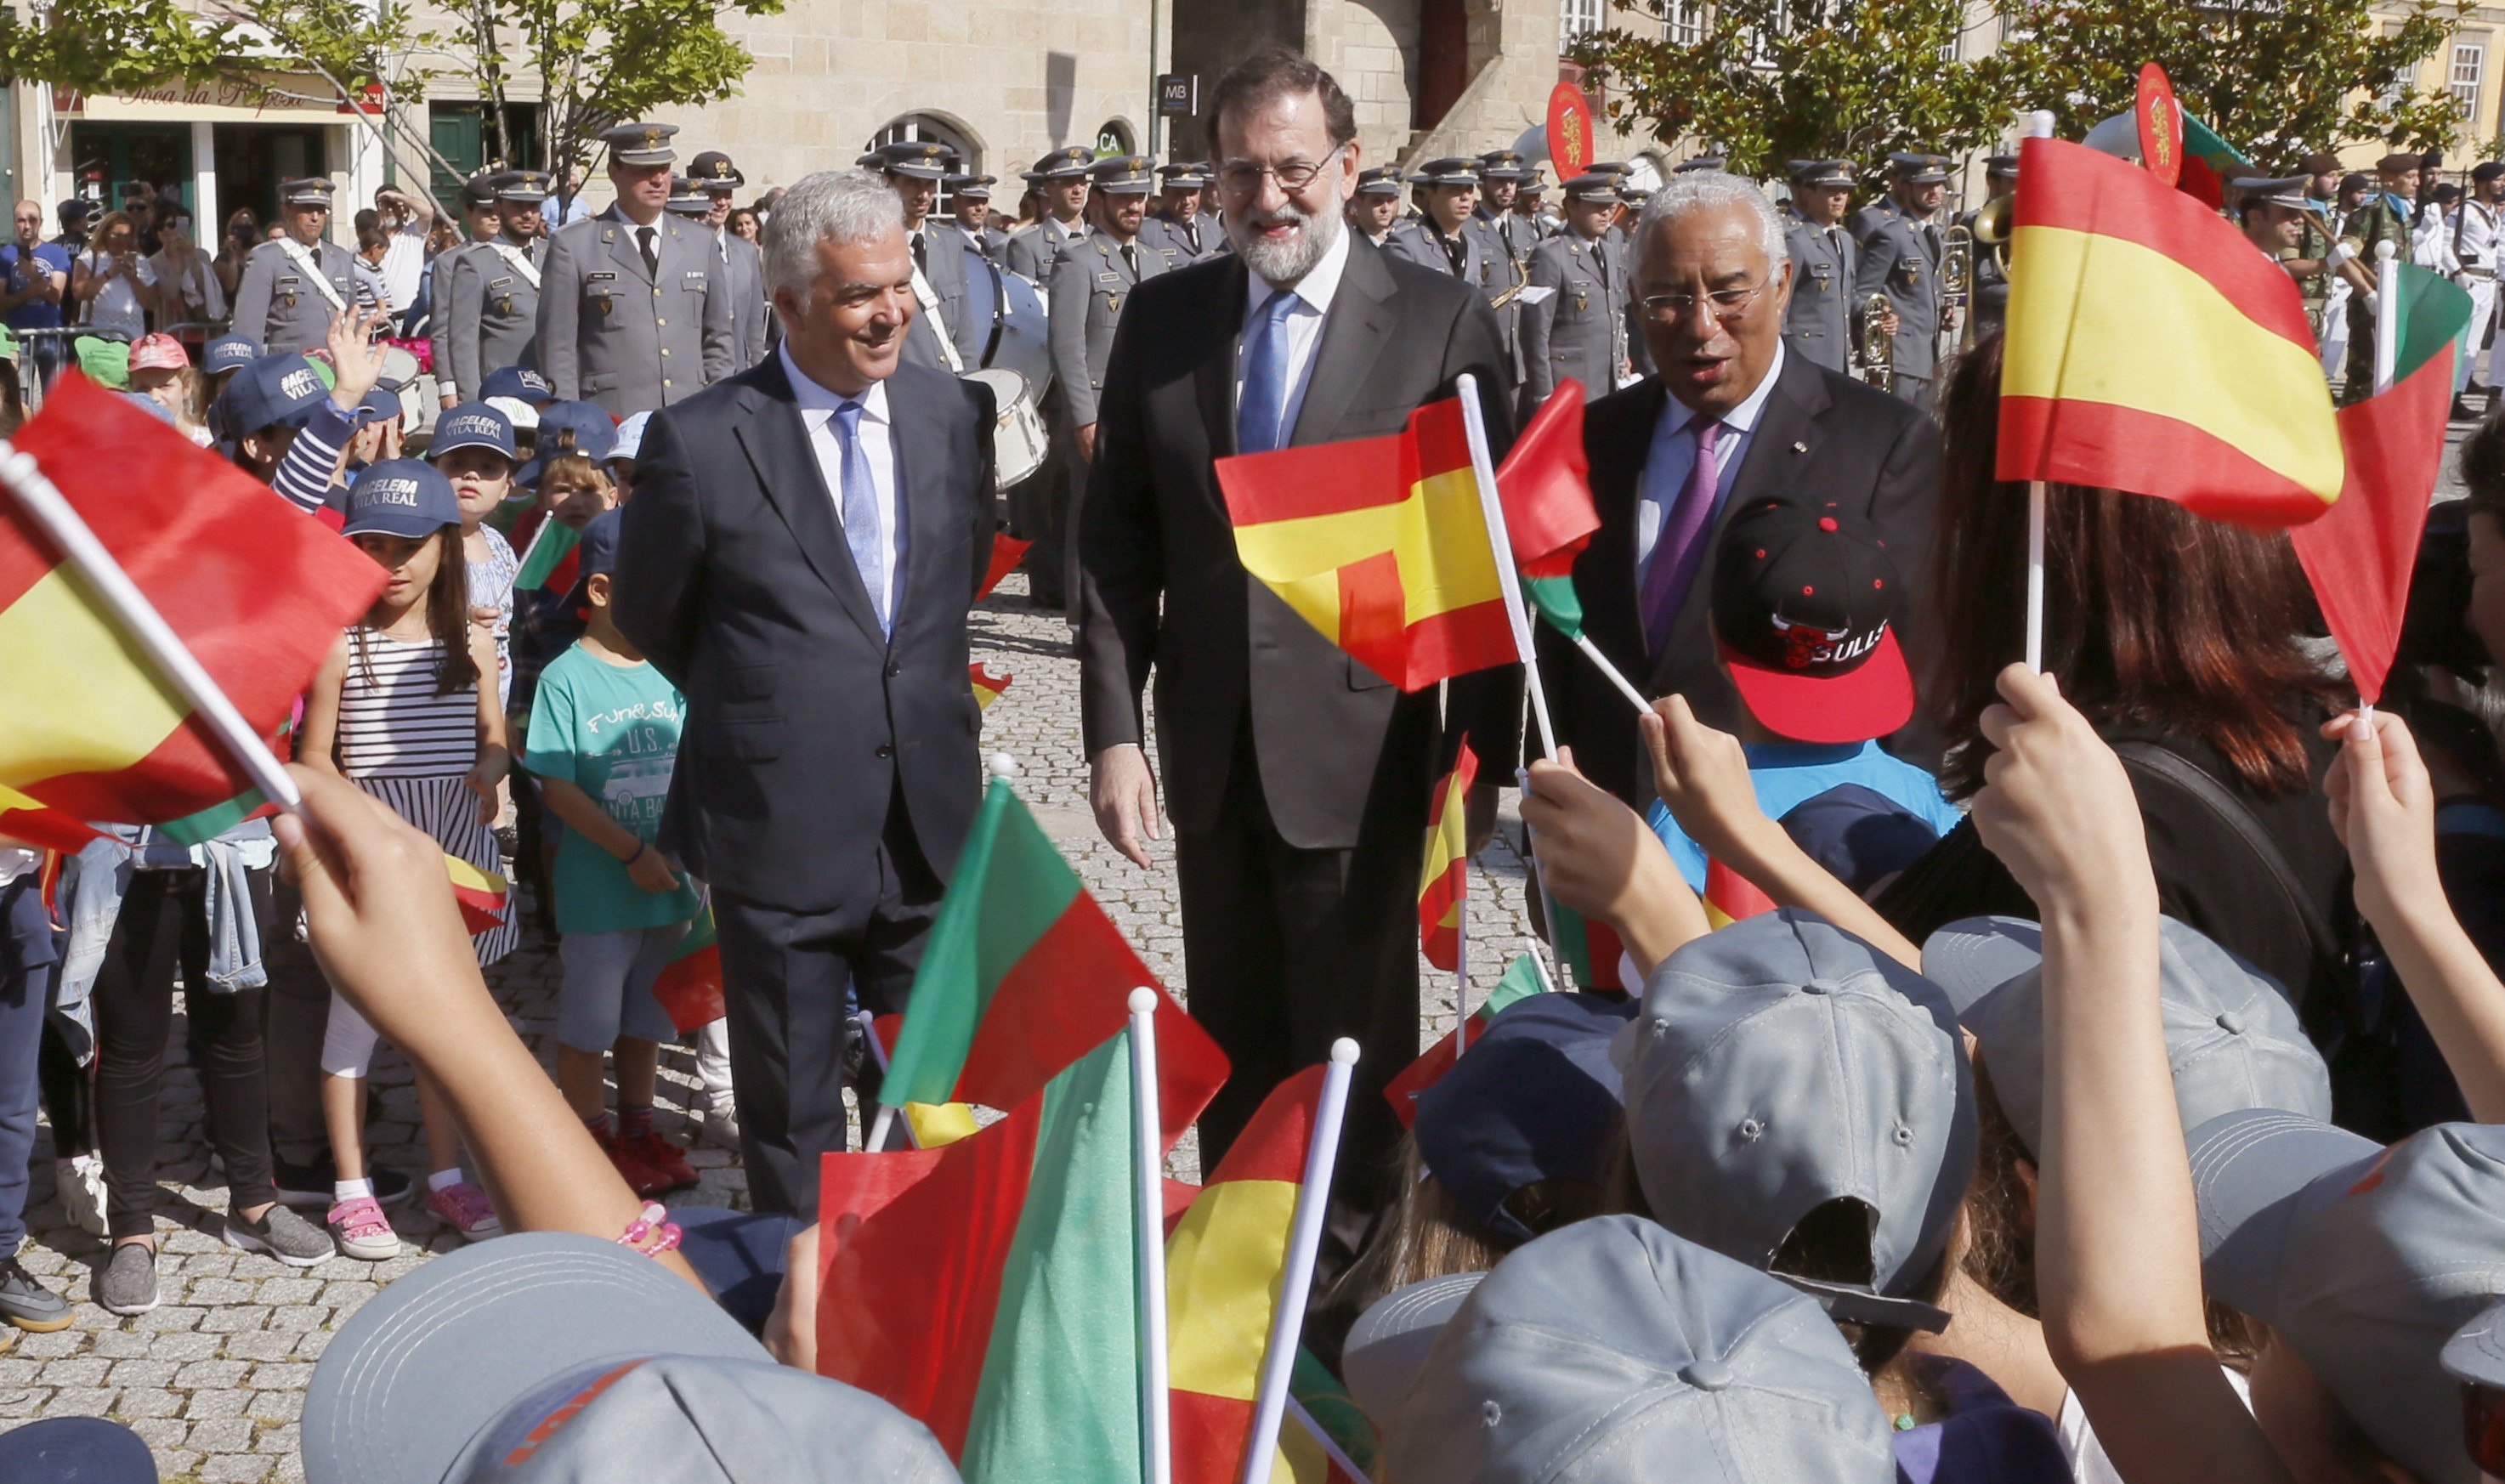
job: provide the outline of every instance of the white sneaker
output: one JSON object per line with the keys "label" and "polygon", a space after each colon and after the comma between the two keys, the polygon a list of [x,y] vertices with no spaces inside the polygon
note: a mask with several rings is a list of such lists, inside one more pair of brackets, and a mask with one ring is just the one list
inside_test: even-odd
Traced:
{"label": "white sneaker", "polygon": [[708,1106],[703,1115],[702,1126],[703,1137],[723,1148],[735,1151],[740,1148],[740,1129],[734,1103],[728,1098],[723,1098]]}
{"label": "white sneaker", "polygon": [[66,1217],[79,1228],[98,1238],[107,1234],[105,1168],[99,1156],[87,1152],[56,1163],[56,1186]]}

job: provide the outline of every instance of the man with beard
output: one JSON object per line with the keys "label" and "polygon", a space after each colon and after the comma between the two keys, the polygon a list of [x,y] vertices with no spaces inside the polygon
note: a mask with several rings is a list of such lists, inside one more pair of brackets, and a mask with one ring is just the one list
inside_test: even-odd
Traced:
{"label": "man with beard", "polygon": [[[1360,1042],[1332,1217],[1333,1264],[1352,1248],[1399,1131],[1382,1089],[1416,1054],[1418,988],[1414,902],[1430,785],[1466,733],[1485,780],[1509,779],[1518,746],[1520,674],[1509,667],[1460,678],[1445,689],[1404,694],[1336,646],[1242,565],[1212,465],[1218,457],[1396,434],[1419,406],[1453,395],[1458,375],[1472,374],[1499,454],[1509,440],[1507,351],[1480,289],[1364,243],[1342,220],[1362,165],[1352,102],[1324,70],[1294,52],[1270,48],[1242,62],[1216,85],[1212,104],[1221,211],[1233,254],[1142,282],[1122,313],[1097,408],[1095,454],[1080,533],[1082,711],[1093,808],[1106,838],[1144,869],[1160,830],[1157,781],[1146,752],[1141,690],[1155,670],[1160,762],[1172,813],[1191,1010],[1229,1055],[1234,1072],[1200,1122],[1204,1160],[1217,1160],[1280,1079],[1324,1059],[1335,1037]],[[1474,795],[1472,820],[1492,823],[1493,786]]]}

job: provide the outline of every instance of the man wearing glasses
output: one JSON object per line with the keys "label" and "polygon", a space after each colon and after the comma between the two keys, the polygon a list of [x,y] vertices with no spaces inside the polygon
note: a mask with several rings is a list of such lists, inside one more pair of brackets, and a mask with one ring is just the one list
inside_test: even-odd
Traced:
{"label": "man wearing glasses", "polygon": [[[1444,689],[1405,695],[1349,656],[1241,566],[1212,462],[1226,455],[1388,435],[1472,373],[1499,455],[1510,440],[1508,357],[1479,288],[1394,257],[1346,229],[1343,213],[1362,168],[1352,102],[1323,68],[1276,48],[1238,64],[1212,94],[1220,203],[1233,253],[1140,282],[1119,319],[1097,409],[1094,461],[1080,515],[1082,706],[1093,807],[1106,838],[1139,866],[1151,869],[1162,777],[1175,840],[1189,1004],[1231,1060],[1234,1074],[1200,1122],[1204,1161],[1219,1157],[1266,1093],[1290,1073],[1323,1061],[1334,1037],[1361,1042],[1325,1256],[1335,1265],[1352,1250],[1399,1130],[1381,1090],[1416,1054],[1419,995],[1414,903],[1430,784],[1466,731],[1484,780],[1510,779],[1518,747],[1520,678],[1511,667],[1463,678]],[[1154,668],[1160,768],[1147,759],[1141,693]],[[1493,819],[1491,787],[1472,799],[1472,821]]]}
{"label": "man wearing glasses", "polygon": [[[1634,231],[1634,315],[1656,370],[1645,379],[1587,406],[1584,436],[1592,491],[1603,523],[1573,567],[1590,638],[1650,696],[1682,695],[1707,725],[1737,731],[1742,715],[1736,693],[1718,666],[1704,565],[1730,512],[1769,495],[1872,522],[1909,576],[1926,556],[1939,458],[1938,431],[1922,410],[1785,348],[1782,334],[1793,285],[1782,219],[1756,185],[1717,170],[1676,173],[1651,196]],[[1543,633],[1542,674],[1558,730],[1587,776],[1640,809],[1652,797],[1651,771],[1631,707],[1582,657]],[[1929,650],[1921,631],[1899,635],[1921,674]],[[1923,609],[1918,592],[1898,610],[1911,617]]]}

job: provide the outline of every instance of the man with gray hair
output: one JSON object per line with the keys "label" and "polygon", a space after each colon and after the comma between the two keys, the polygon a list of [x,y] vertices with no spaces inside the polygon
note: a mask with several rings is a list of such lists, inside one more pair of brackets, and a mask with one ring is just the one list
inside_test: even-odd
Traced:
{"label": "man with gray hair", "polygon": [[966,618],[990,558],[993,399],[985,387],[902,359],[903,339],[920,306],[900,201],[879,175],[852,168],[811,175],[787,191],[762,235],[765,285],[786,336],[759,365],[655,413],[644,432],[612,600],[619,627],[686,696],[684,742],[661,828],[659,846],[711,887],[723,969],[734,1095],[755,1208],[803,1216],[815,1213],[819,1153],[846,1147],[843,1079],[860,1065],[851,1013],[902,1011],[925,937],[970,824],[980,783]]}
{"label": "man with gray hair", "polygon": [[[1676,173],[1648,199],[1634,233],[1633,310],[1656,370],[1644,380],[1588,405],[1583,431],[1592,489],[1602,524],[1573,567],[1590,638],[1651,696],[1682,695],[1707,725],[1737,731],[1743,718],[1737,694],[1718,661],[1705,564],[1730,512],[1767,495],[1872,522],[1917,592],[1900,597],[1898,613],[1918,617],[1939,463],[1938,431],[1922,410],[1786,349],[1782,335],[1794,283],[1782,220],[1757,185],[1715,169]],[[1556,726],[1586,775],[1640,809],[1652,797],[1652,772],[1630,707],[1581,657],[1543,632],[1543,675]],[[1899,635],[1920,677],[1929,651],[1917,617],[1915,632]]]}

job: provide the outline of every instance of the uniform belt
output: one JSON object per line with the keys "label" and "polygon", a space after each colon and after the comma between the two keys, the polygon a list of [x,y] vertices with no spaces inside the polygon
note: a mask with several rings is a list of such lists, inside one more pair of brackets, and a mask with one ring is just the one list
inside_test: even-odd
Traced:
{"label": "uniform belt", "polygon": [[2498,276],[2496,269],[2492,267],[2464,265],[2459,271],[2466,276],[2492,280]]}

